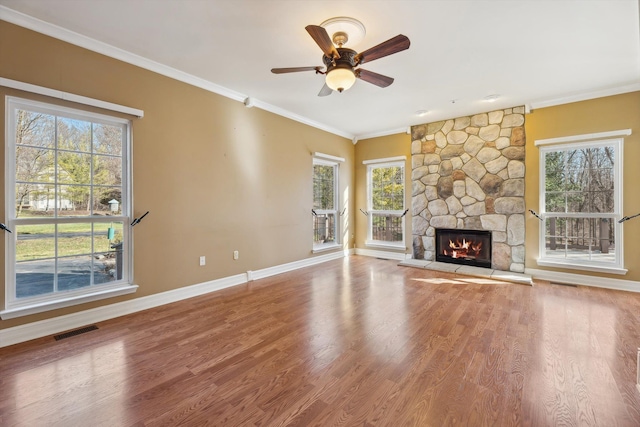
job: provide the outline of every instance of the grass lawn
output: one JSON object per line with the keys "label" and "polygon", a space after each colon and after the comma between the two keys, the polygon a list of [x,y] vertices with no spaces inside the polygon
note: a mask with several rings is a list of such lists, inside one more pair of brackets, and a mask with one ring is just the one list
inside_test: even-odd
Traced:
{"label": "grass lawn", "polygon": [[[111,242],[108,238],[109,223],[95,223],[93,237],[91,233],[91,224],[82,223],[58,224],[57,256],[84,255],[92,255],[92,239],[93,241],[93,253],[101,253],[113,251],[109,245],[121,241],[122,237],[122,223],[115,224],[115,237]],[[54,233],[54,225],[37,225],[22,225],[18,227],[18,236],[26,235],[30,238],[18,238],[16,246],[16,261],[22,261],[56,257]]]}

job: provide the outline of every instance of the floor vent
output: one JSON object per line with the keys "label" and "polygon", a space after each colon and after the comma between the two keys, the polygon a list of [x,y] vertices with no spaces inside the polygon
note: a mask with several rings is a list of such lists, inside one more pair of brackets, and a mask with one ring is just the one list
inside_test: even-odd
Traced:
{"label": "floor vent", "polygon": [[54,336],[55,340],[60,340],[81,334],[92,331],[98,329],[98,327],[94,325],[90,325],[92,326],[89,326],[78,329],[60,334]]}

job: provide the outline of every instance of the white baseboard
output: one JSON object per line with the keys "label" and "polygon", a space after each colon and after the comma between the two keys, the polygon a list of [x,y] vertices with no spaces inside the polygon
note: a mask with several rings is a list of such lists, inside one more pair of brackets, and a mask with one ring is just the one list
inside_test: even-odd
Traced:
{"label": "white baseboard", "polygon": [[321,255],[320,255],[289,263],[266,268],[260,270],[248,272],[249,280],[256,280],[291,271],[329,261],[342,258],[350,254],[351,250],[344,250]]}
{"label": "white baseboard", "polygon": [[621,290],[635,292],[640,292],[640,282],[628,280],[608,278],[597,276],[561,272],[546,270],[525,268],[525,273],[530,275],[535,279],[547,280],[553,282],[597,287],[616,290]]}
{"label": "white baseboard", "polygon": [[379,258],[402,261],[406,259],[411,259],[413,254],[408,254],[400,252],[396,252],[376,250],[360,248],[355,248],[355,254],[360,255]]}
{"label": "white baseboard", "polygon": [[193,297],[206,294],[234,286],[243,284],[250,280],[255,280],[341,258],[352,254],[354,250],[344,250],[320,256],[312,257],[302,260],[236,275],[184,287],[148,296],[103,306],[66,315],[0,330],[0,348],[74,329],[88,325]]}

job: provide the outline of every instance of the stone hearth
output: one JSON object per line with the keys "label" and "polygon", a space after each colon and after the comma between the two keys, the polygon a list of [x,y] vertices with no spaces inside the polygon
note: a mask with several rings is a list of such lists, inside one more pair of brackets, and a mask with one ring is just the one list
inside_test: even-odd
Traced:
{"label": "stone hearth", "polygon": [[525,209],[524,192],[525,156],[524,107],[517,107],[411,127],[412,128],[412,182],[413,250],[415,259],[435,260],[435,228],[447,228],[492,231],[492,269],[506,271],[523,272],[525,255]]}

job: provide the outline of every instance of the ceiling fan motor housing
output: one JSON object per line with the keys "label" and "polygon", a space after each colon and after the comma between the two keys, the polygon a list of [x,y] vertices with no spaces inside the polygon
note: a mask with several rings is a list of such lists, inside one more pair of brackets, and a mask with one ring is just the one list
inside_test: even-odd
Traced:
{"label": "ceiling fan motor housing", "polygon": [[337,48],[340,58],[335,59],[324,55],[323,60],[328,72],[335,68],[352,68],[358,65],[355,58],[358,52],[348,48]]}

